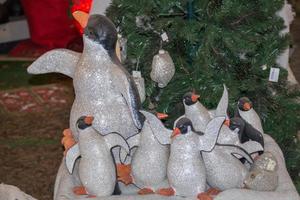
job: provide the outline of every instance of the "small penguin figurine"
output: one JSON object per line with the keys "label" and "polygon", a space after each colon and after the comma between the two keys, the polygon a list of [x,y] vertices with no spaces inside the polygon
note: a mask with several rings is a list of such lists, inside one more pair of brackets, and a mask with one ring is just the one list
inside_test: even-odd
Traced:
{"label": "small penguin figurine", "polygon": [[133,183],[142,189],[137,193],[142,194],[148,194],[153,193],[159,188],[168,187],[167,174],[167,166],[169,155],[169,146],[171,139],[172,130],[165,128],[163,124],[159,119],[163,119],[168,116],[162,113],[157,113],[155,117],[155,115],[146,111],[139,111],[144,115],[146,119],[143,127],[140,133],[135,136],[130,137],[127,141],[131,146],[138,146],[137,150],[133,153],[131,164],[131,174],[133,178]]}
{"label": "small penguin figurine", "polygon": [[253,105],[251,101],[247,97],[243,97],[239,99],[237,107],[237,111],[235,114],[236,117],[240,117],[245,120],[245,121],[251,125],[256,129],[262,134],[264,133],[262,126],[260,117],[258,115],[254,109],[253,110]]}
{"label": "small penguin figurine", "polygon": [[265,152],[257,158],[251,168],[249,173],[244,182],[245,186],[245,188],[254,190],[263,191],[275,191],[278,186],[278,172],[277,174],[278,167],[278,163],[274,155],[270,152]]}
{"label": "small penguin figurine", "polygon": [[120,146],[129,152],[129,147],[124,138],[120,135],[116,133],[108,134],[104,136],[100,135],[92,126],[92,122],[93,118],[84,116],[79,118],[77,122],[78,131],[79,137],[78,143],[69,150],[66,155],[66,165],[69,172],[72,174],[76,159],[81,155],[78,172],[80,180],[83,186],[75,188],[75,193],[82,195],[87,194],[90,196],[95,196],[99,197],[104,196],[110,196],[113,192],[117,181],[116,178],[116,170],[114,161],[111,153],[111,149],[116,146]]}
{"label": "small penguin figurine", "polygon": [[93,127],[99,132],[104,135],[113,132],[120,133],[123,137],[127,138],[139,132],[143,125],[143,116],[139,113],[140,105],[140,100],[136,86],[131,76],[120,63],[116,55],[115,50],[117,39],[117,32],[115,26],[106,16],[95,14],[88,17],[88,15],[83,15],[80,22],[84,27],[84,32],[83,36],[84,44],[84,49],[82,54],[64,49],[52,50],[43,55],[39,58],[28,68],[28,72],[32,74],[41,74],[53,72],[59,72],[73,78],[73,83],[75,91],[75,98],[70,115],[70,127],[73,135],[76,141],[78,140],[78,134],[76,131],[76,122],[79,117],[88,114],[95,117]]}
{"label": "small penguin figurine", "polygon": [[185,112],[184,116],[192,121],[194,127],[196,131],[199,131],[204,132],[205,130],[206,125],[207,125],[211,118],[209,113],[207,109],[198,101],[198,99],[200,96],[192,92],[189,92],[185,94],[183,98],[183,102],[185,110]]}
{"label": "small penguin figurine", "polygon": [[196,196],[199,194],[204,192],[206,188],[206,171],[205,166],[200,153],[202,151],[211,151],[214,147],[218,137],[220,128],[225,120],[225,117],[216,117],[207,124],[206,128],[205,133],[195,131],[193,126],[192,121],[187,118],[181,118],[176,124],[172,136],[170,155],[167,171],[168,178],[171,188],[161,189],[158,193],[162,195],[168,195],[175,194],[181,196]]}

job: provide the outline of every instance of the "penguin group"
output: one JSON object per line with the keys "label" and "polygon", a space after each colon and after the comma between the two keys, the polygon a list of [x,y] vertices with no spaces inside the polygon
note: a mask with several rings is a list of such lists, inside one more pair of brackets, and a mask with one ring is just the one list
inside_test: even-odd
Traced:
{"label": "penguin group", "polygon": [[[241,188],[258,189],[257,185],[249,183],[250,174],[263,169],[254,167],[254,155],[263,157],[264,145],[263,130],[260,120],[249,99],[241,98],[238,102],[236,117],[230,119],[227,112],[228,102],[228,93],[225,85],[223,95],[216,110],[209,110],[198,100],[200,95],[190,92],[183,96],[183,101],[185,113],[175,121],[173,130],[167,129],[161,121],[166,115],[141,110],[138,91],[131,76],[121,64],[116,55],[115,50],[117,38],[117,32],[115,27],[109,19],[101,15],[94,15],[88,16],[82,15],[81,22],[84,27],[84,48],[83,53],[77,53],[66,49],[53,50],[43,55],[28,68],[28,72],[35,74],[54,72],[60,72],[74,79],[75,98],[71,112],[70,120],[69,141],[71,133],[73,142],[64,142],[68,148],[62,164],[80,183],[74,190],[75,195],[87,195],[93,197],[109,196],[115,193],[118,188],[118,181],[135,187],[137,193],[142,195],[151,194],[170,196],[174,195],[186,197],[191,196],[197,196],[199,200],[210,198],[219,191],[234,188]],[[273,185],[265,190],[273,190],[276,186],[276,167],[271,172],[267,170],[268,180],[272,180]]]}

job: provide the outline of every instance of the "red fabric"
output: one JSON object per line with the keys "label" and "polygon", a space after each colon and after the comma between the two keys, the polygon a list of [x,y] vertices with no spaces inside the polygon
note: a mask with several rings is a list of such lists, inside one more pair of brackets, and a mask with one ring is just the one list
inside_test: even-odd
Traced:
{"label": "red fabric", "polygon": [[46,49],[61,48],[65,48],[73,40],[78,36],[76,29],[73,24],[73,20],[71,16],[69,16],[69,0],[21,0],[28,22],[31,36],[31,41],[36,45],[44,47]]}

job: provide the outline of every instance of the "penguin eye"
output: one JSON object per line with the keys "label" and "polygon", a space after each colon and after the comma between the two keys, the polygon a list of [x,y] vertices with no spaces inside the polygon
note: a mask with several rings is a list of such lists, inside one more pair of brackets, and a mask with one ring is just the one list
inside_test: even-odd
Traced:
{"label": "penguin eye", "polygon": [[188,127],[184,125],[180,126],[179,128],[181,132],[181,134],[187,134],[188,130]]}

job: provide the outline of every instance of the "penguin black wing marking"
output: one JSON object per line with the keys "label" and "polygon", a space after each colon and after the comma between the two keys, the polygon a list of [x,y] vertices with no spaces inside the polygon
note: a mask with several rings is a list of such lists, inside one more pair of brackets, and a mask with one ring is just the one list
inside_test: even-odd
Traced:
{"label": "penguin black wing marking", "polygon": [[79,60],[81,56],[81,54],[70,50],[64,49],[58,49],[56,50],[52,50],[44,54],[40,57],[28,67],[27,71],[31,74],[41,74],[50,73],[54,72],[61,73],[70,77],[73,78],[76,67]]}
{"label": "penguin black wing marking", "polygon": [[135,125],[138,129],[142,129],[143,125],[145,119],[143,115],[139,112],[141,105],[139,96],[138,91],[133,80],[129,74],[124,70],[126,69],[121,69],[118,65],[113,72],[117,73],[115,74],[113,83],[117,86],[116,87],[122,95],[126,102],[130,110],[131,115]]}

